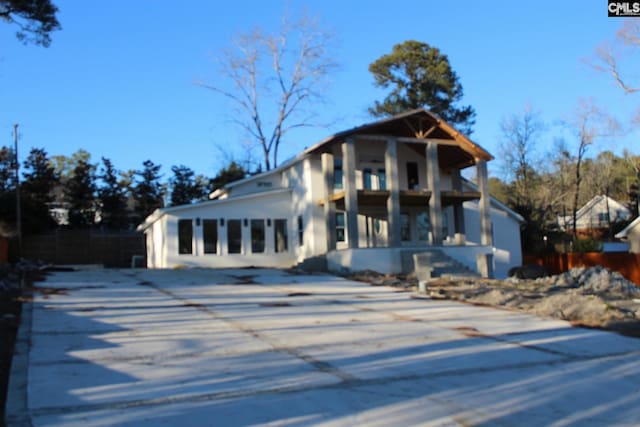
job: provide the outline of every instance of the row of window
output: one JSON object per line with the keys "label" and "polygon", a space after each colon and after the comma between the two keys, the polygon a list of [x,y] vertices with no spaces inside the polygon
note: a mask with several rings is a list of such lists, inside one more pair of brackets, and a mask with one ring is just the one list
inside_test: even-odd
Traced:
{"label": "row of window", "polygon": [[[250,233],[251,241],[251,253],[264,253],[266,249],[266,236],[270,228],[273,235],[273,252],[279,253],[288,251],[289,244],[287,223],[287,219],[250,219],[227,219],[226,224],[226,254],[238,254],[243,253],[243,229]],[[195,227],[201,227],[204,254],[217,254],[219,246],[219,229],[225,228],[225,219],[202,219],[196,218]],[[179,219],[178,224],[178,254],[193,254],[194,219]],[[298,219],[298,241],[301,246],[303,242],[303,223],[301,215]]]}
{"label": "row of window", "polygon": [[[384,168],[366,167],[362,169],[363,179],[363,188],[368,189],[387,190],[386,179],[386,172]],[[418,162],[407,162],[406,166],[408,189],[419,189],[420,185],[418,166]],[[342,159],[336,158],[334,161],[334,189],[343,189],[343,178],[344,176]]]}
{"label": "row of window", "polygon": [[[428,212],[421,212],[416,215],[416,225],[417,241],[428,241],[431,228],[429,216]],[[336,212],[336,242],[345,242],[345,231],[346,227],[345,222],[346,221],[345,212]],[[402,241],[411,241],[411,236],[410,217],[408,213],[401,213],[400,218],[400,232]],[[373,219],[373,226],[376,233],[379,234],[381,229],[380,219]],[[449,233],[445,223],[444,230],[444,234]]]}

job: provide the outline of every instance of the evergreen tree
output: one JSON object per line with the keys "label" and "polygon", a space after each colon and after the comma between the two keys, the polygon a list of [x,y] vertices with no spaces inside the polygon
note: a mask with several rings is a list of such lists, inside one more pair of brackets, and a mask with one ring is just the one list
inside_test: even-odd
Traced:
{"label": "evergreen tree", "polygon": [[50,205],[53,200],[53,190],[58,182],[58,177],[50,160],[47,153],[44,149],[39,149],[33,148],[24,162],[23,182],[21,184],[21,197],[23,209],[23,230],[28,233],[36,233],[44,230],[53,227],[55,224],[49,212]]}
{"label": "evergreen tree", "polygon": [[73,171],[73,175],[68,179],[64,189],[64,196],[69,208],[69,226],[76,228],[85,228],[95,225],[96,203],[95,166],[81,159],[75,167]]}
{"label": "evergreen tree", "polygon": [[48,47],[51,41],[50,36],[50,32],[60,29],[60,25],[56,17],[58,10],[56,6],[49,0],[0,0],[0,21],[16,24],[19,28],[16,37],[24,42],[32,42],[38,45]]}
{"label": "evergreen tree", "polygon": [[422,42],[410,40],[394,46],[392,52],[379,58],[369,66],[369,71],[374,75],[376,87],[391,88],[391,93],[381,102],[376,101],[373,107],[368,110],[376,117],[396,115],[412,109],[425,108],[433,112],[452,125],[456,125],[461,132],[470,134],[475,121],[475,111],[471,106],[455,107],[462,98],[463,90],[456,73],[452,70],[448,58],[436,48]]}
{"label": "evergreen tree", "polygon": [[171,189],[170,206],[173,206],[192,203],[195,201],[202,199],[206,192],[206,188],[203,184],[202,179],[196,179],[194,171],[183,165],[171,167],[174,176],[168,181]]}
{"label": "evergreen tree", "polygon": [[220,170],[214,178],[210,180],[210,189],[213,191],[224,186],[229,183],[245,178],[248,174],[247,170],[246,170],[240,165],[234,161],[230,161],[232,162],[226,167]]}
{"label": "evergreen tree", "polygon": [[103,166],[98,177],[102,183],[98,189],[98,194],[100,205],[100,225],[108,229],[117,230],[127,229],[128,224],[127,193],[125,182],[118,178],[120,172],[115,169],[110,159],[102,157]]}
{"label": "evergreen tree", "polygon": [[143,164],[143,169],[139,171],[135,171],[135,176],[139,179],[133,185],[132,191],[135,204],[135,210],[136,221],[140,223],[157,208],[162,208],[164,204],[163,199],[164,193],[162,184],[160,182],[161,177],[160,172],[161,165],[156,165],[150,160],[146,160]]}
{"label": "evergreen tree", "polygon": [[14,149],[4,146],[0,148],[0,235],[6,235],[10,234],[15,230],[16,214],[15,188],[16,184],[15,177],[15,158]]}

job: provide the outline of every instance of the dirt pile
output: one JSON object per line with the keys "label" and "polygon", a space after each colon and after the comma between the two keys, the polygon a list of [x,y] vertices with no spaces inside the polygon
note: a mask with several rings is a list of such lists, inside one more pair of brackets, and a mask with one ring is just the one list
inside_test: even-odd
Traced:
{"label": "dirt pile", "polygon": [[[533,280],[510,278],[505,281],[476,278],[439,278],[428,283],[427,294],[434,299],[448,299],[515,310],[569,321],[575,325],[600,328],[618,331],[627,335],[640,336],[640,288],[617,273],[601,267],[576,268],[562,274]],[[407,288],[416,286],[415,280],[405,277],[386,276],[371,272],[360,272],[351,278],[379,285],[389,285]]]}
{"label": "dirt pile", "polygon": [[537,279],[536,282],[545,284],[548,286],[555,286],[579,289],[580,293],[587,295],[595,295],[600,294],[612,296],[613,295],[630,298],[635,297],[640,297],[640,287],[624,278],[620,273],[611,271],[603,267],[598,266],[587,268],[575,268],[565,273],[555,276],[545,278]]}

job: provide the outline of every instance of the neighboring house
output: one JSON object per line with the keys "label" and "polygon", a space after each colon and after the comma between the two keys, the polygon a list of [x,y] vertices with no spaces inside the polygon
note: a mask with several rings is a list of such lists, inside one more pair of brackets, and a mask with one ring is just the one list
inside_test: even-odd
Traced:
{"label": "neighboring house", "polygon": [[[629,220],[631,216],[631,212],[626,206],[607,196],[603,195],[599,195],[594,197],[576,212],[577,234],[580,238],[590,237],[598,239],[605,237],[610,225],[617,222]],[[561,228],[568,232],[573,232],[573,220],[572,216],[558,217],[558,223]]]}
{"label": "neighboring house", "polygon": [[[231,183],[213,193],[210,201],[156,210],[137,229],[146,233],[148,268],[169,268],[177,266],[230,267],[258,266],[267,267],[287,267],[325,257],[330,270],[357,270],[370,269],[385,273],[399,273],[412,268],[411,255],[434,247],[472,269],[490,273],[493,266],[496,276],[504,277],[509,268],[521,264],[520,231],[521,217],[489,196],[487,162],[494,159],[489,153],[430,112],[420,109],[338,133],[305,150],[292,160],[270,171]],[[475,186],[461,177],[460,171],[474,165],[479,184]]]}
{"label": "neighboring house", "polygon": [[621,239],[629,241],[629,252],[634,253],[640,253],[640,217],[638,217],[633,221],[624,229],[620,232],[615,235],[615,237]]}
{"label": "neighboring house", "polygon": [[60,226],[69,225],[68,216],[69,211],[68,207],[68,203],[61,203],[53,202],[48,205],[48,210],[49,214],[56,224]]}

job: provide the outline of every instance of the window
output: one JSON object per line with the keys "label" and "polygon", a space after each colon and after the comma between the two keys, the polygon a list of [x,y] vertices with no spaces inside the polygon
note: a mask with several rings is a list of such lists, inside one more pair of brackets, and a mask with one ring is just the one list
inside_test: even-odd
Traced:
{"label": "window", "polygon": [[178,234],[179,254],[193,254],[193,223],[192,219],[183,219],[178,221]]}
{"label": "window", "polygon": [[274,231],[275,251],[276,253],[288,251],[288,242],[287,223],[286,219],[276,219],[274,222]]}
{"label": "window", "polygon": [[376,218],[375,218],[373,222],[374,230],[376,234],[376,235],[380,235],[382,230],[381,227],[381,223],[380,219]]}
{"label": "window", "polygon": [[598,220],[600,223],[609,221],[609,214],[606,212],[601,212],[599,213],[598,214]]}
{"label": "window", "polygon": [[336,241],[339,242],[344,242],[345,240],[345,213],[343,212],[337,212],[336,215]]}
{"label": "window", "polygon": [[298,240],[299,246],[303,246],[304,238],[303,240],[304,235],[303,218],[302,216],[298,216],[297,220],[298,230]]}
{"label": "window", "polygon": [[410,226],[410,219],[409,214],[403,213],[402,212],[400,216],[401,236],[401,240],[404,241],[410,241],[411,239]]}
{"label": "window", "polygon": [[407,162],[407,177],[408,189],[414,190],[419,188],[418,165],[416,162]]}
{"label": "window", "polygon": [[416,218],[417,222],[417,237],[419,241],[429,241],[430,225],[430,220],[429,213],[426,211],[417,214]]}
{"label": "window", "polygon": [[448,235],[449,237],[449,215],[444,214],[443,217],[443,226],[442,233],[443,231],[443,236],[445,239]]}
{"label": "window", "polygon": [[334,159],[334,189],[343,189],[343,170],[342,159],[336,159],[338,158]]}
{"label": "window", "polygon": [[215,219],[203,219],[203,231],[204,253],[207,254],[216,254],[217,252],[218,237],[217,220]]}
{"label": "window", "polygon": [[364,168],[363,171],[363,188],[365,189],[369,189],[369,190],[373,189],[372,184],[372,170],[369,168]]}
{"label": "window", "polygon": [[263,219],[251,219],[251,231],[252,249],[252,253],[260,253],[264,252],[265,248],[265,223]]}
{"label": "window", "polygon": [[385,169],[378,169],[377,174],[378,172],[378,189],[381,190],[385,190],[387,189],[386,182],[386,173]]}
{"label": "window", "polygon": [[230,254],[236,254],[241,253],[242,249],[242,233],[241,220],[237,219],[229,219],[227,222],[227,230],[228,252]]}

